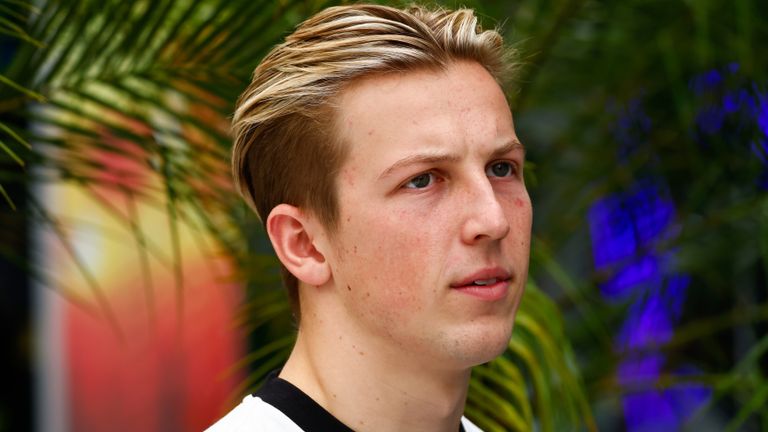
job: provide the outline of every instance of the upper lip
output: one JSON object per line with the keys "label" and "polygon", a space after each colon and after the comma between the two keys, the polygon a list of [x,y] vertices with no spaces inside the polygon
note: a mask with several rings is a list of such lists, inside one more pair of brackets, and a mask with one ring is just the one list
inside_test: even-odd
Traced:
{"label": "upper lip", "polygon": [[470,285],[479,280],[497,279],[498,280],[508,280],[511,276],[509,272],[499,267],[489,267],[476,272],[450,285],[453,289],[454,288]]}

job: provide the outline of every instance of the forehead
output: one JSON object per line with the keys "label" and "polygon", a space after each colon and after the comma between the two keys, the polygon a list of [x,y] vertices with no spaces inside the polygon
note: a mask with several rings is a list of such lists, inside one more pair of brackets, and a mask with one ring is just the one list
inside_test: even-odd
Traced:
{"label": "forehead", "polygon": [[430,69],[374,75],[355,80],[339,94],[336,107],[336,126],[348,156],[344,164],[348,168],[364,159],[369,166],[385,164],[392,159],[417,150],[435,150],[467,154],[504,141],[516,140],[511,113],[502,90],[487,70],[475,62],[463,61],[450,64],[444,69]]}

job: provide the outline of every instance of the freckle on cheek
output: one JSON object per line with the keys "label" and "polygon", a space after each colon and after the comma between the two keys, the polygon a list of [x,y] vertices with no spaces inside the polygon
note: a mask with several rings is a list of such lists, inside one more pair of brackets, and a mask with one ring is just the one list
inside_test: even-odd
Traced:
{"label": "freckle on cheek", "polygon": [[523,207],[524,203],[523,203],[522,199],[518,198],[515,198],[514,202],[517,208],[518,207]]}

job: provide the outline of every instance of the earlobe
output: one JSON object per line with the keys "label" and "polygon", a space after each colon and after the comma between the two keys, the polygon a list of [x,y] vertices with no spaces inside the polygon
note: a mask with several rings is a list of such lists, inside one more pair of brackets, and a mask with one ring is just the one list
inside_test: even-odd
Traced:
{"label": "earlobe", "polygon": [[324,256],[314,245],[312,233],[309,229],[309,223],[308,216],[297,207],[286,204],[280,204],[273,209],[268,216],[266,226],[269,237],[275,251],[282,264],[295,276],[304,283],[317,286],[325,284],[330,278],[330,267]]}

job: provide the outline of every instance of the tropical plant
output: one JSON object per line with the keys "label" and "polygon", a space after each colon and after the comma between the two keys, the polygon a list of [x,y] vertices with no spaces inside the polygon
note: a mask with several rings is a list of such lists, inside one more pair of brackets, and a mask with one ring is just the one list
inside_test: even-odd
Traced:
{"label": "tropical plant", "polygon": [[[464,2],[480,11],[489,26],[501,21],[508,39],[517,43],[523,64],[519,88],[509,90],[519,132],[529,152],[528,184],[536,207],[531,276],[538,284],[529,284],[508,352],[498,360],[475,369],[466,412],[487,430],[569,430],[595,427],[641,429],[636,409],[646,403],[663,427],[676,429],[714,422],[716,428],[764,430],[768,425],[766,366],[768,343],[768,203],[765,192],[768,175],[768,58],[757,53],[768,36],[768,12],[759,1],[653,1],[529,0],[518,2]],[[64,245],[71,245],[65,224],[33,194],[23,194],[24,185],[66,182],[97,196],[102,187],[121,192],[127,202],[141,202],[167,212],[170,232],[189,222],[227,252],[249,294],[240,322],[250,333],[252,351],[240,363],[252,372],[240,390],[252,388],[286,357],[293,339],[287,303],[279,287],[278,268],[257,221],[227,187],[228,115],[260,57],[294,25],[329,2],[169,1],[125,2],[68,1],[33,3],[7,1],[0,4],[0,29],[17,41],[0,77],[0,194],[13,214],[58,233]],[[674,419],[656,417],[676,402],[673,390],[688,386],[701,390],[693,412]],[[151,256],[154,248],[128,211],[102,199],[102,203],[132,231],[138,249]],[[23,259],[10,240],[0,245],[1,254],[39,277],[46,264]],[[98,280],[86,277],[98,306],[94,311],[120,332]],[[183,254],[171,234],[178,278],[174,289],[179,309],[184,307]],[[133,167],[148,169],[165,185],[158,191],[130,181]],[[653,281],[637,276],[642,263],[656,263]],[[655,360],[652,374],[636,365]],[[14,233],[3,225],[0,235],[12,239]],[[615,243],[622,253],[600,249]],[[637,282],[622,282],[618,276],[635,277]],[[91,303],[72,295],[72,302]]]}
{"label": "tropical plant", "polygon": [[[768,11],[758,2],[690,1],[658,2],[636,1],[612,2],[535,0],[487,8],[490,16],[504,17],[528,58],[527,74],[521,76],[521,89],[514,97],[517,127],[536,167],[537,186],[531,189],[536,211],[534,224],[539,252],[550,251],[553,262],[534,268],[532,274],[561,307],[599,425],[610,428],[623,422],[629,430],[672,430],[703,427],[718,430],[764,430],[768,423],[766,375],[768,340],[766,196],[768,166],[767,61],[758,48],[768,35]],[[684,409],[686,397],[700,401]]]}

